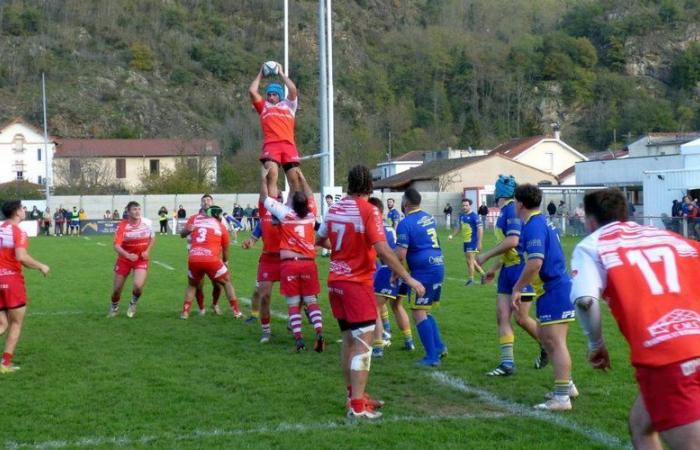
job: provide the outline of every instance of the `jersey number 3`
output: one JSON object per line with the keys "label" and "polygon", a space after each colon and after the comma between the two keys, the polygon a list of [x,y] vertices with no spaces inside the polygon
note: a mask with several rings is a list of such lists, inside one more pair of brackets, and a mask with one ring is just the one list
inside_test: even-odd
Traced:
{"label": "jersey number 3", "polygon": [[[642,250],[631,250],[626,253],[626,257],[633,266],[637,266],[646,280],[653,295],[661,295],[665,293],[679,293],[681,292],[675,256],[670,247],[654,247]],[[662,262],[664,271],[666,287],[664,286],[650,264]]]}

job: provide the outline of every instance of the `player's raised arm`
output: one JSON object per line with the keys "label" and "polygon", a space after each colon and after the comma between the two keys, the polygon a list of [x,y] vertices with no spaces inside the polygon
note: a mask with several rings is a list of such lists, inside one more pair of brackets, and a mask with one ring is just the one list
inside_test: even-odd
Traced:
{"label": "player's raised arm", "polygon": [[251,83],[249,87],[249,94],[251,102],[255,103],[259,102],[263,100],[262,96],[259,93],[259,87],[261,80],[263,76],[263,68],[261,65],[260,71]]}
{"label": "player's raised arm", "polygon": [[278,63],[278,72],[288,90],[287,99],[293,102],[297,99],[298,92],[296,87],[293,81],[286,74],[282,65]]}

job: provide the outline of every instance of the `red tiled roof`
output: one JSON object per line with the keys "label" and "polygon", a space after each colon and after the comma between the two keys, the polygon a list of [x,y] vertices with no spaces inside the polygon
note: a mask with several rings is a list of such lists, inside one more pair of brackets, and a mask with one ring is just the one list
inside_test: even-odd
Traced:
{"label": "red tiled roof", "polygon": [[624,158],[629,156],[629,153],[627,149],[619,149],[612,151],[602,151],[586,153],[585,155],[590,161],[597,160],[608,160]]}
{"label": "red tiled roof", "polygon": [[572,166],[568,168],[562,172],[558,175],[557,174],[557,179],[562,180],[562,179],[567,177],[574,173],[575,173],[575,165],[572,165]]}
{"label": "red tiled roof", "polygon": [[217,141],[204,139],[183,140],[179,139],[58,139],[57,144],[55,158],[76,157],[142,157],[165,156],[217,156],[221,154],[221,150]]}
{"label": "red tiled roof", "polygon": [[541,136],[535,136],[523,138],[514,138],[500,144],[491,151],[490,154],[499,153],[512,159],[530,148],[548,136],[539,135]]}

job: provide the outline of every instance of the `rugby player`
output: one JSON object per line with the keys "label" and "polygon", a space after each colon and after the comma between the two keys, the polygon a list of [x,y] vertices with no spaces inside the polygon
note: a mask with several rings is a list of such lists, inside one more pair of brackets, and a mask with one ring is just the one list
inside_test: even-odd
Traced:
{"label": "rugby player", "polygon": [[8,200],[3,203],[1,209],[5,220],[0,226],[0,336],[7,334],[0,364],[0,374],[6,374],[19,370],[19,366],[13,365],[12,361],[16,346],[19,340],[26,311],[27,298],[22,266],[40,271],[46,277],[51,269],[46,265],[32,258],[28,253],[28,241],[27,234],[19,228],[19,223],[25,219],[26,212],[23,207],[20,200]]}
{"label": "rugby player", "polygon": [[630,411],[629,426],[633,446],[639,449],[662,449],[661,439],[672,449],[700,449],[700,288],[698,284],[700,269],[700,244],[668,231],[640,225],[628,220],[628,206],[624,195],[616,189],[605,189],[588,193],[584,198],[585,222],[591,234],[576,246],[572,258],[573,284],[571,294],[581,326],[588,338],[589,361],[594,368],[604,370],[611,369],[610,358],[602,332],[600,298],[606,299],[611,312],[630,348],[631,358],[640,392]]}
{"label": "rugby player", "polygon": [[483,226],[479,215],[471,209],[472,204],[472,200],[467,198],[462,200],[462,212],[459,217],[458,228],[448,237],[451,241],[454,236],[461,231],[463,238],[463,251],[465,255],[468,271],[468,278],[465,285],[472,285],[474,282],[474,274],[475,270],[484,275],[483,269],[476,263],[476,254],[482,249],[483,233]]}
{"label": "rugby player", "polygon": [[397,255],[400,261],[406,260],[411,275],[425,286],[425,295],[408,295],[409,303],[419,336],[427,355],[417,363],[426,366],[436,366],[440,364],[440,359],[447,355],[447,348],[441,338],[438,323],[431,312],[434,306],[437,307],[440,300],[441,290],[444,277],[444,261],[437,232],[435,220],[432,215],[420,209],[421,199],[420,193],[413,188],[409,188],[404,193],[401,206],[405,216],[397,226]]}
{"label": "rugby player", "polygon": [[[497,319],[501,357],[499,365],[486,375],[493,376],[509,376],[515,374],[515,364],[513,350],[515,337],[511,321],[513,310],[511,297],[514,285],[518,279],[524,267],[520,237],[522,226],[522,222],[516,212],[513,197],[516,184],[515,179],[511,176],[500,175],[496,182],[495,193],[497,204],[500,210],[495,229],[496,236],[499,242],[495,247],[478,255],[475,262],[482,267],[488,260],[501,254],[501,259],[492,264],[484,277],[485,282],[491,282],[495,277],[495,273],[499,271],[497,291]],[[531,302],[535,295],[533,288],[528,285],[523,290],[521,297],[522,304],[515,314],[517,324],[539,343],[537,335],[537,323],[528,315]],[[535,368],[544,368],[548,362],[547,352],[541,346],[540,354],[535,363]]]}
{"label": "rugby player", "polygon": [[520,238],[524,245],[526,264],[513,288],[511,297],[514,309],[518,310],[522,305],[521,299],[522,291],[527,285],[532,285],[536,293],[536,313],[538,320],[538,336],[552,361],[554,372],[554,390],[545,403],[535,405],[535,409],[554,410],[569,410],[573,407],[569,398],[578,396],[578,392],[571,379],[571,360],[567,345],[568,323],[575,320],[575,310],[570,298],[571,280],[566,270],[566,262],[557,231],[540,212],[542,192],[538,187],[530,184],[516,186],[514,195],[517,214],[523,224]]}
{"label": "rugby player", "polygon": [[259,86],[263,76],[263,64],[258,74],[249,87],[249,93],[251,101],[259,115],[263,136],[263,147],[259,158],[262,164],[268,169],[267,182],[268,192],[273,199],[277,197],[277,183],[279,167],[283,169],[289,182],[291,191],[301,191],[298,167],[301,160],[295,143],[295,119],[298,103],[298,96],[297,89],[292,80],[287,77],[282,66],[278,64],[277,71],[288,91],[286,99],[284,89],[281,85],[274,83],[267,86],[264,100],[259,93]]}
{"label": "rugby player", "polygon": [[141,205],[135,201],[131,201],[126,205],[127,218],[120,221],[115,232],[113,248],[118,255],[114,269],[114,278],[109,317],[115,317],[118,313],[121,294],[126,279],[133,270],[133,280],[132,295],[126,317],[133,318],[136,313],[137,302],[142,294],[148,271],[149,255],[155,241],[155,234],[152,228],[152,224],[149,219],[141,217]]}
{"label": "rugby player", "polygon": [[230,236],[227,229],[221,220],[222,208],[212,205],[207,210],[206,215],[198,214],[189,218],[184,228],[192,234],[191,246],[188,252],[188,284],[180,318],[184,320],[188,319],[191,307],[197,288],[201,283],[204,275],[224,289],[235,318],[239,319],[244,316],[239,310],[235,292],[228,269]]}
{"label": "rugby player", "polygon": [[286,299],[290,325],[295,338],[296,352],[304,350],[305,346],[302,333],[302,320],[300,310],[300,301],[306,305],[310,320],[315,330],[314,351],[323,352],[325,348],[325,339],[323,333],[322,313],[317,301],[320,287],[315,259],[316,254],[315,243],[316,205],[313,192],[300,170],[298,174],[302,190],[290,193],[288,206],[268,196],[267,181],[268,168],[261,168],[261,191],[260,198],[267,210],[280,221],[280,290]]}
{"label": "rugby player", "polygon": [[392,197],[387,200],[387,218],[390,222],[392,228],[396,229],[401,219],[401,214],[395,207],[395,201]]}
{"label": "rugby player", "polygon": [[346,196],[331,206],[318,232],[316,244],[331,250],[328,284],[330,302],[333,314],[337,320],[342,334],[341,364],[348,392],[348,417],[354,419],[378,419],[382,414],[375,409],[384,405],[382,401],[372,399],[365,391],[371,363],[373,333],[377,316],[377,310],[373,287],[373,280],[377,255],[420,296],[424,295],[425,289],[421,283],[410,276],[387,243],[384,233],[382,217],[379,211],[367,201],[373,189],[371,172],[364,166],[355,166],[349,171]]}

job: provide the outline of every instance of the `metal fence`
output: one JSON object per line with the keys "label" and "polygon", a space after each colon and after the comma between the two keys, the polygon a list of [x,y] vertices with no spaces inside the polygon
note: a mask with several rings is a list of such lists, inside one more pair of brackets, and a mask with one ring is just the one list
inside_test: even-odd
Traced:
{"label": "metal fence", "polygon": [[[700,218],[672,217],[665,215],[660,216],[635,216],[629,219],[641,225],[647,225],[672,231],[690,239],[700,240]],[[583,237],[589,234],[582,218],[555,215],[548,218],[554,225],[562,236]]]}

